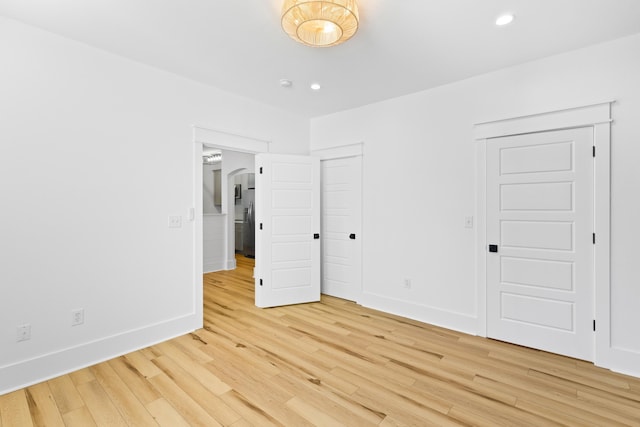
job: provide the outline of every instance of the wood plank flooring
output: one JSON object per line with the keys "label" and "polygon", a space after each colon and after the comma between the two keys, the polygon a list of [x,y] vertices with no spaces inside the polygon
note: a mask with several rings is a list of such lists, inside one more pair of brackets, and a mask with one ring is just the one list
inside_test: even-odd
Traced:
{"label": "wood plank flooring", "polygon": [[640,379],[612,373],[581,361],[451,331],[369,309],[336,298],[324,297],[320,303],[261,310],[253,305],[252,261],[238,256],[238,270],[207,274],[204,278],[205,327],[196,332],[0,397],[0,427],[22,426],[273,426],[534,426],[640,426]]}

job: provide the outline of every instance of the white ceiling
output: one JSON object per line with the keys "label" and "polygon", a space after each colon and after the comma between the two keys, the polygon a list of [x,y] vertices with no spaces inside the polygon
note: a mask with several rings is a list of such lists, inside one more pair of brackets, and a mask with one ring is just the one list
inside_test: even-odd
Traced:
{"label": "white ceiling", "polygon": [[[640,32],[640,0],[359,0],[361,26],[355,36],[345,44],[329,48],[310,48],[293,41],[280,29],[280,0],[0,0],[0,14],[68,37],[164,70],[309,117],[322,115],[426,89],[498,69]],[[508,10],[517,16],[513,24],[499,28],[494,25],[495,18]],[[294,81],[292,88],[280,88],[279,81],[282,77]],[[309,91],[309,84],[316,81],[323,85],[320,92]]]}

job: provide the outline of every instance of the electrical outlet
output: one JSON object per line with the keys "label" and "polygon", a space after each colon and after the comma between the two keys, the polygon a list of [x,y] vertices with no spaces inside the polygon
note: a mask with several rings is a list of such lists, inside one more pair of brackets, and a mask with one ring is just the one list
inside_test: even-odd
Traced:
{"label": "electrical outlet", "polygon": [[25,341],[31,339],[31,325],[29,324],[25,324],[17,327],[17,342]]}
{"label": "electrical outlet", "polygon": [[84,323],[84,309],[78,309],[72,311],[72,316],[71,325],[74,326],[80,325]]}
{"label": "electrical outlet", "polygon": [[405,278],[404,281],[404,288],[409,289],[411,288],[411,279]]}

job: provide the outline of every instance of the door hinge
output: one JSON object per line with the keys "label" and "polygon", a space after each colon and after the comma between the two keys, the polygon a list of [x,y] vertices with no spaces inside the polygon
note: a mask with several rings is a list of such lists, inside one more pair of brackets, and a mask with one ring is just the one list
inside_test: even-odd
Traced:
{"label": "door hinge", "polygon": [[259,228],[261,231],[263,228],[263,223],[260,223]]}
{"label": "door hinge", "polygon": [[592,148],[592,153],[593,157],[596,157],[596,148],[594,145]]}
{"label": "door hinge", "polygon": [[259,174],[263,174],[263,167],[260,167],[259,170]]}
{"label": "door hinge", "polygon": [[594,245],[596,242],[596,235],[594,232],[592,235],[592,241]]}
{"label": "door hinge", "polygon": [[593,331],[596,331],[596,321],[594,318],[593,323]]}

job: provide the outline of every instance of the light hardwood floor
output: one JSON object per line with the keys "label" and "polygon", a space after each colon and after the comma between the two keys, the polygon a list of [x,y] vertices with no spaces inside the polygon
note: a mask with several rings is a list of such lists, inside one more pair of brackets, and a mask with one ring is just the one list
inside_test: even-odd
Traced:
{"label": "light hardwood floor", "polygon": [[0,427],[21,426],[189,426],[306,426],[311,425],[334,426],[447,426],[451,425],[520,426],[575,425],[612,426],[623,425],[640,426],[640,379],[612,373],[581,361],[467,335],[361,307],[353,303],[325,296],[320,303],[261,310],[253,306],[252,261],[239,256],[237,271],[205,274],[205,328],[196,332],[0,397]]}

